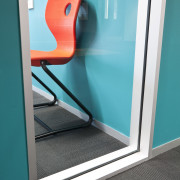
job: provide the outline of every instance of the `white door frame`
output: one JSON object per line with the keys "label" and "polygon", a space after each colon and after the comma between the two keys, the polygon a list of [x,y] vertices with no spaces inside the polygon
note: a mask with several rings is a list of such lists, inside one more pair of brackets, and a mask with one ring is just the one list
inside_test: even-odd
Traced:
{"label": "white door frame", "polygon": [[31,66],[30,49],[29,27],[28,8],[28,1],[26,0],[19,0],[19,11],[20,23],[21,43],[22,62],[23,74],[24,93],[25,109],[26,127],[27,143],[29,172],[29,180],[36,180],[37,178],[36,159],[35,138],[34,123],[34,119],[33,112],[34,114],[33,107],[33,95],[31,90],[32,88]]}
{"label": "white door frame", "polygon": [[[155,115],[157,94],[159,74],[162,41],[165,9],[166,0],[151,0],[151,11],[149,31],[149,36],[147,56],[147,62],[145,84],[144,99],[141,134],[140,151],[129,156],[114,162],[78,177],[77,179],[104,179],[130,168],[150,158],[152,153],[152,147]],[[48,177],[44,178],[44,180],[49,180],[64,179],[87,170],[93,167],[109,161],[120,156],[136,150],[137,149],[138,133],[139,126],[138,125],[139,120],[141,99],[143,67],[146,35],[146,26],[148,18],[148,6],[149,0],[139,0],[138,9],[137,34],[136,37],[136,51],[135,58],[133,90],[131,121],[131,131],[130,146],[121,150],[109,154],[58,173]],[[30,62],[30,48],[28,16],[28,3],[24,0],[19,0],[20,22],[22,54],[23,74],[24,84],[25,100],[26,118],[27,140],[29,171],[29,180],[37,180],[37,175],[36,164],[34,130],[32,94],[32,86]]]}
{"label": "white door frame", "polygon": [[158,85],[159,79],[160,63],[161,59],[162,45],[164,26],[165,13],[166,5],[166,0],[151,0],[151,11],[150,24],[149,37],[148,44],[147,65],[146,71],[145,90],[144,98],[143,113],[142,134],[146,135],[146,139],[143,135],[141,139],[142,147],[143,152],[147,146],[146,152],[149,158],[153,157],[152,156],[152,148],[153,144],[154,128],[155,119],[156,107],[157,99]]}

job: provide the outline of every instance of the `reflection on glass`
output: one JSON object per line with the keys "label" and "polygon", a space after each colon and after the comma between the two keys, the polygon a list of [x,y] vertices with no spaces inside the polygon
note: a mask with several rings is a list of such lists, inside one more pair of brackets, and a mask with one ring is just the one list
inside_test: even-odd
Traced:
{"label": "reflection on glass", "polygon": [[117,15],[118,7],[117,0],[114,0],[114,19],[116,20],[117,19]]}
{"label": "reflection on glass", "polygon": [[108,19],[108,12],[109,14],[108,10],[109,4],[109,0],[105,0],[105,13],[104,18],[107,19]]}

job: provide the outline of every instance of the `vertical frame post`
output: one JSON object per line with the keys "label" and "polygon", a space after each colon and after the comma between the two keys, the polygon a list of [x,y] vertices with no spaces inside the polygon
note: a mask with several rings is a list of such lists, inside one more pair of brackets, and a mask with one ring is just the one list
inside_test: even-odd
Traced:
{"label": "vertical frame post", "polygon": [[155,115],[156,110],[157,94],[158,90],[159,72],[160,68],[161,52],[163,35],[164,23],[166,0],[151,0],[151,11],[150,20],[148,44],[147,61],[146,74],[145,83],[144,100],[143,107],[142,126],[141,147],[141,151],[150,158],[152,154],[152,148],[154,131]]}
{"label": "vertical frame post", "polygon": [[36,180],[37,178],[36,160],[35,139],[34,125],[33,108],[33,103],[32,86],[31,69],[30,48],[29,28],[28,9],[28,2],[25,0],[19,0],[19,11],[20,23],[21,43],[22,63],[23,73],[24,93],[25,113],[26,124],[27,144],[28,157],[29,175],[29,180]]}

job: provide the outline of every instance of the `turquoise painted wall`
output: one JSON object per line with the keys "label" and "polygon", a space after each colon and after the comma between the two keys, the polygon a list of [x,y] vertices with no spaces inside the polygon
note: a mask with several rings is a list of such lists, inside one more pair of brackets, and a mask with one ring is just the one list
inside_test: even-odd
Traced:
{"label": "turquoise painted wall", "polygon": [[180,48],[180,20],[179,22],[180,12],[179,8],[180,6],[180,0],[167,0],[165,19],[164,33],[163,37],[162,54],[160,70],[159,88],[158,91],[157,106],[155,124],[154,138],[153,147],[156,147],[166,143],[180,137],[180,79],[180,52],[179,54]]}
{"label": "turquoise painted wall", "polygon": [[20,38],[18,0],[1,0],[0,3],[0,59],[1,63],[0,68],[0,77],[1,85],[0,92],[1,96],[0,111],[1,116],[0,121],[0,128],[1,126],[0,135],[0,180],[28,180],[28,171],[27,152],[26,143],[25,120],[23,92],[22,70],[21,55]]}
{"label": "turquoise painted wall", "polygon": [[[88,10],[81,7],[80,14],[84,12],[85,18],[84,20],[81,15],[79,15],[77,25],[77,51],[72,61],[66,65],[60,66],[52,66],[50,68],[55,74],[92,112],[95,118],[128,136],[130,135],[131,104],[132,100],[133,75],[134,67],[135,45],[138,0],[109,0],[108,17],[106,11],[105,0],[86,0],[85,2],[88,6]],[[54,38],[46,25],[44,14],[47,0],[35,0],[34,9],[29,11],[31,49],[36,50],[43,50],[48,51],[56,48],[56,43]],[[51,82],[47,76],[43,73],[41,69],[36,67],[31,69],[51,87],[54,89],[58,96],[58,98],[71,105],[78,108],[55,84]],[[32,81],[34,85],[41,88],[35,81]]]}

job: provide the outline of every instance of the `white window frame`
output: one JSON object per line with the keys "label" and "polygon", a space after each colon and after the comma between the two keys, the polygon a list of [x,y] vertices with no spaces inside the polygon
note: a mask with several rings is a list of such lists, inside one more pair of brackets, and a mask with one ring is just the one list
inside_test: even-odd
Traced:
{"label": "white window frame", "polygon": [[[145,83],[144,100],[142,122],[141,134],[140,151],[129,156],[82,175],[75,179],[81,180],[88,179],[94,180],[97,179],[105,179],[121,172],[149,159],[152,153],[152,146],[154,127],[155,114],[157,94],[159,74],[162,41],[165,9],[166,0],[151,0],[151,14],[149,30],[149,35],[147,59],[146,76]],[[146,33],[148,4],[149,0],[139,0],[136,42],[135,63],[133,90],[131,124],[131,129],[130,146],[120,150],[95,159],[47,177],[42,180],[48,180],[65,179],[75,175],[91,168],[118,157],[124,155],[137,149],[138,129],[141,96],[143,67]],[[22,56],[24,88],[26,119],[27,143],[29,170],[29,179],[33,180],[37,179],[36,161],[35,142],[35,135],[34,130],[32,92],[32,87],[30,57],[30,44],[29,35],[28,12],[27,3],[23,0],[19,0],[19,5],[21,36]]]}
{"label": "white window frame", "polygon": [[33,5],[33,0],[28,0],[28,9],[32,9],[34,4]]}

